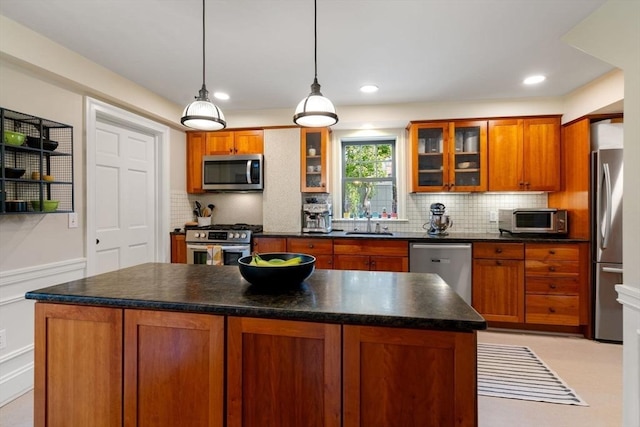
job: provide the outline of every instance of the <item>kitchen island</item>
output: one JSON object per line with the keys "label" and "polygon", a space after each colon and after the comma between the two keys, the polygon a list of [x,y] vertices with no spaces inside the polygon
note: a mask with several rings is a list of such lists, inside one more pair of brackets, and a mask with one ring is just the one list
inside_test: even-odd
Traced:
{"label": "kitchen island", "polygon": [[476,357],[476,330],[486,329],[486,322],[438,277],[430,274],[318,270],[301,285],[277,289],[252,286],[242,279],[237,267],[170,264],[146,264],[30,292],[25,297],[39,301],[36,305],[35,425],[151,425],[272,426],[379,426],[477,426]]}

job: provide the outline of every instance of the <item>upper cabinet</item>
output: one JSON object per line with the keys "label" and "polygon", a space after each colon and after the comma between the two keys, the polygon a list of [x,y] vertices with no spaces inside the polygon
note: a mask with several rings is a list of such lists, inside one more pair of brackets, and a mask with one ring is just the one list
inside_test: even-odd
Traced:
{"label": "upper cabinet", "polygon": [[73,136],[73,127],[27,114],[0,108],[2,139],[0,143],[0,214],[70,212],[74,211]]}
{"label": "upper cabinet", "polygon": [[202,157],[208,155],[263,154],[263,130],[242,130],[240,131],[206,132],[187,132],[187,147],[186,151],[187,171],[187,193],[203,193],[202,184]]}
{"label": "upper cabinet", "polygon": [[219,155],[242,154],[259,154],[263,153],[263,130],[245,130],[241,131],[206,132],[205,155]]}
{"label": "upper cabinet", "polygon": [[489,191],[560,191],[560,116],[535,118],[518,118],[489,121],[489,135],[488,139],[489,159]]}
{"label": "upper cabinet", "polygon": [[330,135],[328,128],[301,128],[301,192],[314,193],[312,192],[325,193],[329,192],[328,180],[330,163],[329,158],[329,145],[328,143]]}
{"label": "upper cabinet", "polygon": [[467,192],[487,190],[487,121],[454,121],[450,122],[418,123],[411,124],[409,129],[412,163],[412,192],[429,192],[460,191]]}

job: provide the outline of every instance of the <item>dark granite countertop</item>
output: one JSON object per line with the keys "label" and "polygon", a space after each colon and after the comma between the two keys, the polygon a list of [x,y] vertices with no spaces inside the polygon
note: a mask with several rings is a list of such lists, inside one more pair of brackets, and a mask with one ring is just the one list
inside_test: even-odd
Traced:
{"label": "dark granite countertop", "polygon": [[222,266],[149,263],[28,292],[26,298],[42,301],[72,304],[194,312],[228,315],[334,323],[461,331],[481,330],[487,327],[485,320],[447,285],[439,276],[431,274],[328,270],[317,270],[303,283],[297,286],[281,289],[266,288],[251,285],[242,278],[236,266]]}
{"label": "dark granite countertop", "polygon": [[465,242],[469,243],[478,242],[508,242],[553,243],[567,243],[588,242],[588,240],[582,239],[576,239],[553,235],[544,236],[538,235],[516,235],[512,236],[506,233],[502,235],[497,233],[450,232],[445,236],[432,236],[425,232],[392,232],[392,235],[384,234],[347,234],[348,230],[343,231],[333,231],[329,233],[273,232],[254,233],[253,237],[303,237],[324,238],[383,239],[406,240],[418,242]]}

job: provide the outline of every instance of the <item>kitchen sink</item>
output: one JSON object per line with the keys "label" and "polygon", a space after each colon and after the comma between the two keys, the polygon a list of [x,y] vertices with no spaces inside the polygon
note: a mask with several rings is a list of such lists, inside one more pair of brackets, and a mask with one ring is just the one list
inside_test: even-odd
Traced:
{"label": "kitchen sink", "polygon": [[394,234],[391,232],[384,231],[382,232],[375,232],[357,231],[349,231],[344,234],[346,235],[382,235],[391,236]]}

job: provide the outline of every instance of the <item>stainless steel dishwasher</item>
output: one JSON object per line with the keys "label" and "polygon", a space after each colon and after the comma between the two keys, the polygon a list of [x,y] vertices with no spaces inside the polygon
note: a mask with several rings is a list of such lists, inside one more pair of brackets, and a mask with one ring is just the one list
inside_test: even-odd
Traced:
{"label": "stainless steel dishwasher", "polygon": [[433,273],[440,275],[447,284],[452,288],[469,304],[471,304],[472,266],[472,244],[440,244],[410,243],[410,272]]}

